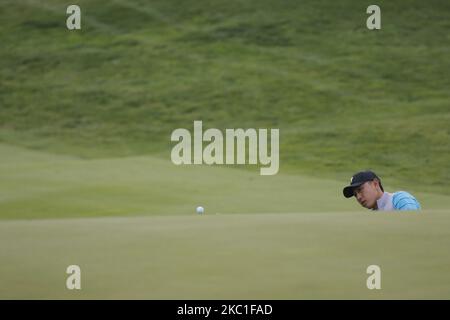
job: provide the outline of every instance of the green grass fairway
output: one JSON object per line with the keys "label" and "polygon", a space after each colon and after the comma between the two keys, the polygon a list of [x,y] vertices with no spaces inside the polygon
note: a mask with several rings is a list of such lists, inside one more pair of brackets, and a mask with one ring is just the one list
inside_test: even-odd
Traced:
{"label": "green grass fairway", "polygon": [[[340,181],[326,180],[296,175],[279,174],[274,176],[261,176],[256,166],[251,170],[241,170],[228,168],[201,166],[176,166],[169,160],[149,156],[95,159],[81,159],[76,157],[56,155],[0,144],[0,152],[2,159],[0,166],[0,219],[32,219],[55,218],[143,215],[186,215],[194,213],[196,206],[201,205],[205,207],[207,214],[225,213],[279,213],[302,212],[335,212],[360,210],[359,205],[353,200],[347,200],[342,195],[342,188],[348,181]],[[448,209],[450,205],[450,197],[445,195],[422,193],[415,193],[425,209]],[[387,190],[395,190],[387,176],[383,181]]]}
{"label": "green grass fairway", "polygon": [[[0,222],[0,273],[1,277],[0,298],[40,298],[97,299],[101,298],[174,299],[308,299],[312,298],[399,299],[427,298],[450,299],[450,255],[448,250],[450,243],[450,211],[425,210],[419,214],[410,212],[371,214],[364,212],[342,213],[242,214],[177,216],[6,221]],[[67,265],[78,264],[82,271],[82,290],[69,291],[65,287]],[[366,285],[366,267],[373,264],[379,265],[382,272],[382,290],[367,290]]]}
{"label": "green grass fairway", "polygon": [[[0,152],[3,156],[0,168],[0,273],[0,298],[147,298],[151,299],[174,298],[275,299],[328,298],[450,298],[450,253],[450,197],[430,194],[416,194],[426,210],[419,213],[373,213],[359,208],[355,201],[344,199],[341,194],[342,182],[279,174],[274,177],[262,177],[255,171],[200,166],[194,167],[177,167],[167,161],[150,157],[138,157],[99,159],[82,159],[0,145]],[[65,289],[66,267],[77,263],[82,269],[82,291],[75,292]],[[382,268],[382,290],[374,292],[365,287],[367,265],[376,264]],[[204,205],[207,213],[201,217],[194,212],[198,204]]]}

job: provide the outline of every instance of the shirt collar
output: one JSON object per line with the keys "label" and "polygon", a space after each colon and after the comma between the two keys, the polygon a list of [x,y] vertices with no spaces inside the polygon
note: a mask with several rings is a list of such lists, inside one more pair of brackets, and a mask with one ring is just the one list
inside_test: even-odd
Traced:
{"label": "shirt collar", "polygon": [[392,198],[393,194],[386,192],[384,192],[382,196],[377,200],[377,204],[378,210],[383,211],[389,210],[393,210]]}

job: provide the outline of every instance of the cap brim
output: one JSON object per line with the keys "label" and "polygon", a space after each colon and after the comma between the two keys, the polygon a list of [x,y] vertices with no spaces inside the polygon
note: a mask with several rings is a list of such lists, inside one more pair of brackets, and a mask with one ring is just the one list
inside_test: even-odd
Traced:
{"label": "cap brim", "polygon": [[365,182],[361,182],[359,183],[355,183],[345,187],[343,190],[343,193],[346,198],[350,198],[350,197],[354,196],[354,190],[357,186],[358,187],[364,183]]}

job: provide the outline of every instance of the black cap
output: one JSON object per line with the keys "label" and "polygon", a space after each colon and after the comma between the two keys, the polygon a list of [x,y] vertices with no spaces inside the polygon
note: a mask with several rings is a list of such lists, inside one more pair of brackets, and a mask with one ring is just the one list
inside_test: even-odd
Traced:
{"label": "black cap", "polygon": [[371,171],[363,171],[357,173],[351,178],[350,185],[345,187],[343,190],[343,193],[346,198],[350,198],[350,197],[354,196],[354,190],[357,186],[358,187],[366,182],[376,179],[380,182],[380,187],[382,191],[384,191],[383,187],[382,187],[380,178],[373,172]]}

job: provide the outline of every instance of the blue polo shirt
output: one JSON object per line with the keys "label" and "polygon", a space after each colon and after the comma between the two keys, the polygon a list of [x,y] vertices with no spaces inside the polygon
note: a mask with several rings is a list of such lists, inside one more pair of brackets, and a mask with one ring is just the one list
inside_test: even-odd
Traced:
{"label": "blue polo shirt", "polygon": [[420,210],[421,208],[420,203],[416,199],[416,198],[409,193],[404,191],[397,191],[399,192],[392,193],[384,192],[382,197],[377,200],[377,204],[378,210],[382,211],[399,210]]}

